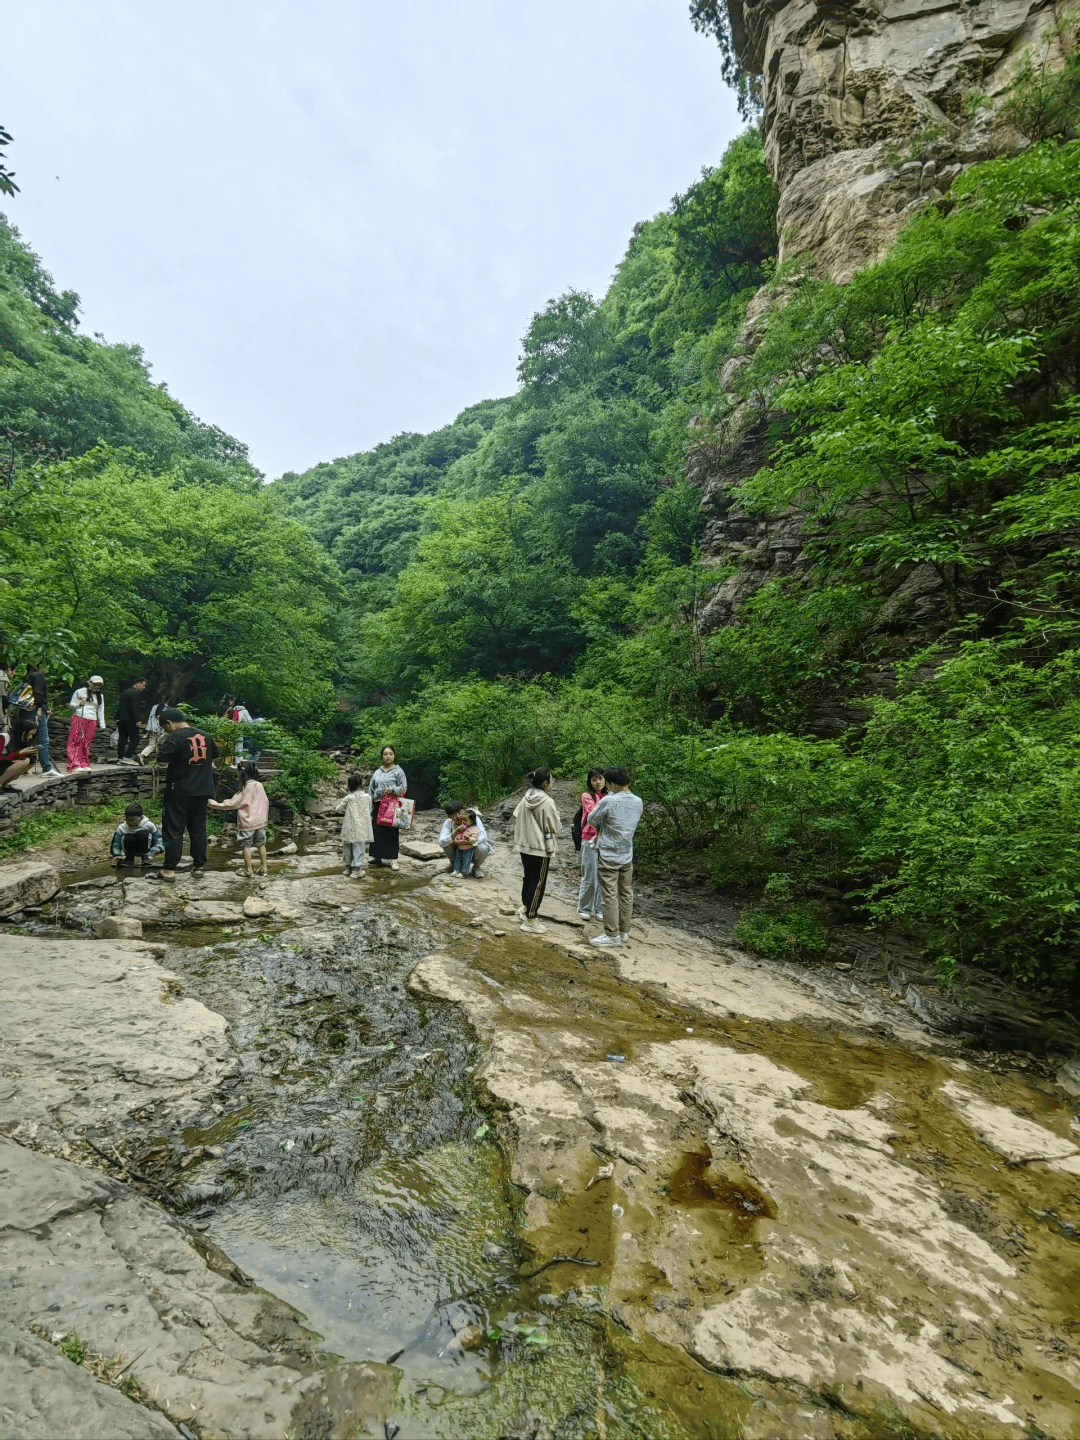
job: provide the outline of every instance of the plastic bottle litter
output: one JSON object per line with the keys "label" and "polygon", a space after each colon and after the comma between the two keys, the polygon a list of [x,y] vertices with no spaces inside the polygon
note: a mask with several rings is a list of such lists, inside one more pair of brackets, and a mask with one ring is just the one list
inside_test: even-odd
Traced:
{"label": "plastic bottle litter", "polygon": [[616,1203],[612,1205],[612,1216],[617,1219],[622,1217],[625,1212],[623,1208]]}
{"label": "plastic bottle litter", "polygon": [[610,1053],[605,1057],[609,1062],[616,1063],[624,1063],[626,1058],[623,1054]]}

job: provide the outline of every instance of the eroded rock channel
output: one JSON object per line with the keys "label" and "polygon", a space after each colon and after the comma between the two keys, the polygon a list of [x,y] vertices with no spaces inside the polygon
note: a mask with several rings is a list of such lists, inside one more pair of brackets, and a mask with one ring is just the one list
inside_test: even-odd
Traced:
{"label": "eroded rock channel", "polygon": [[[759,964],[699,925],[678,926],[678,900],[647,898],[630,947],[605,955],[584,944],[567,874],[556,876],[547,936],[521,936],[512,917],[515,861],[503,843],[484,882],[449,880],[443,860],[403,860],[401,873],[345,880],[330,842],[275,861],[267,881],[245,881],[225,844],[206,878],[165,886],[94,868],[0,937],[5,1003],[0,1022],[1,1391],[5,1434],[249,1436],[725,1437],[1066,1436],[1079,1432],[1080,1133],[1072,1097],[1024,1056],[992,1068],[932,1037],[876,983]],[[87,939],[84,931],[106,916],[139,920],[143,940]]]}

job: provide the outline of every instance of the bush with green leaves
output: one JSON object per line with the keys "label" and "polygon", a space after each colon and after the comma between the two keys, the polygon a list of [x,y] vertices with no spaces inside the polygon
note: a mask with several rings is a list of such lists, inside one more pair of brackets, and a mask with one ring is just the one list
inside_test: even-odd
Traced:
{"label": "bush with green leaves", "polygon": [[[878,701],[862,749],[881,777],[880,806],[872,831],[861,846],[860,861],[870,881],[863,891],[871,917],[902,924],[925,936],[931,955],[952,957],[958,963],[988,965],[1014,979],[1080,992],[1076,955],[1080,954],[1080,651],[1075,649],[1075,645],[1044,664],[1031,664],[1021,642],[966,641],[955,655],[918,656],[905,667],[903,692],[892,700]],[[918,674],[927,664],[934,667],[929,679]]]}
{"label": "bush with green leaves", "polygon": [[440,797],[487,805],[523,784],[525,772],[539,765],[551,765],[555,754],[561,713],[553,686],[472,680],[459,682],[431,681],[415,699],[400,707],[372,707],[357,713],[353,747],[374,757],[385,743],[393,744],[401,758],[426,762],[437,770]]}

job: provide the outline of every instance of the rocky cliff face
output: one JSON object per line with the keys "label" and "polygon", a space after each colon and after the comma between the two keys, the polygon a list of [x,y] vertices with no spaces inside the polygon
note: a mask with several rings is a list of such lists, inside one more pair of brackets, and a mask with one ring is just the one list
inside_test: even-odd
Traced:
{"label": "rocky cliff face", "polygon": [[1046,45],[1053,64],[1055,42],[1051,35],[1060,7],[1048,0],[752,0],[728,0],[733,35],[743,68],[762,79],[766,154],[780,193],[781,258],[806,250],[814,252],[818,272],[844,282],[857,267],[880,258],[914,207],[938,196],[965,164],[1020,147],[1020,137],[995,127],[986,112],[967,114],[964,101],[975,92],[994,98],[1008,85],[1020,56],[1028,47]]}
{"label": "rocky cliff face", "polygon": [[[761,80],[766,156],[779,190],[780,260],[809,251],[815,273],[846,283],[858,268],[880,259],[915,210],[941,196],[961,169],[977,161],[1020,149],[1027,142],[996,119],[993,106],[973,106],[972,96],[1000,97],[1028,48],[1053,68],[1061,61],[1054,32],[1061,6],[1047,0],[728,0],[733,37],[742,66]],[[729,391],[733,409],[724,444],[703,447],[687,460],[686,474],[701,487],[706,521],[702,553],[711,565],[735,564],[734,572],[714,592],[702,618],[707,629],[732,622],[743,603],[766,579],[797,575],[805,566],[799,516],[748,517],[733,502],[738,483],[764,463],[765,420],[758,406]],[[929,622],[942,599],[921,569],[914,577],[897,572],[897,590],[881,614],[887,629]],[[751,301],[745,325],[721,377],[729,387],[756,348],[770,309],[783,302],[782,294],[763,290]]]}

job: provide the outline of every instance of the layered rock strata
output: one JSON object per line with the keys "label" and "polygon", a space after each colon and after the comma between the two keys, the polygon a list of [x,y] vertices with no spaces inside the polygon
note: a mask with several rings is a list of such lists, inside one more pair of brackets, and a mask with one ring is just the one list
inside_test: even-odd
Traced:
{"label": "layered rock strata", "polygon": [[1023,52],[1032,46],[1051,67],[1058,62],[1053,29],[1060,16],[1051,0],[856,0],[847,4],[818,0],[728,0],[732,31],[741,65],[762,80],[766,157],[778,186],[781,260],[803,251],[813,251],[818,272],[844,282],[860,266],[880,258],[913,209],[940,195],[965,165],[1022,147],[1023,138],[994,124],[992,112],[971,106],[976,94],[994,99],[1006,89]]}

